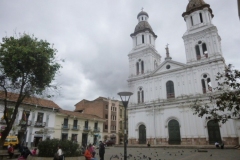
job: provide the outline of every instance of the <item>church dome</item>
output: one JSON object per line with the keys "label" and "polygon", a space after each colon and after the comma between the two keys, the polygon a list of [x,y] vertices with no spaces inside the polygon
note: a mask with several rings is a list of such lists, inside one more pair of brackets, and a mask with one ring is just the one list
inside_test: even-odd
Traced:
{"label": "church dome", "polygon": [[145,16],[149,17],[147,12],[143,11],[141,11],[137,16],[137,18],[142,15],[147,15]]}
{"label": "church dome", "polygon": [[[153,31],[152,28],[148,22],[149,21],[142,20],[144,21],[141,21],[137,24],[135,28],[134,33],[131,34],[131,36],[134,36],[138,34],[139,33],[144,32],[148,30],[154,37],[157,37]],[[148,16],[148,14],[146,12],[142,11],[138,14],[137,18],[138,17],[142,15],[144,15]]]}
{"label": "church dome", "polygon": [[187,6],[186,10],[187,11],[183,13],[182,16],[185,17],[183,16],[188,15],[195,11],[200,10],[202,10],[204,8],[208,8],[210,13],[211,13],[212,17],[214,16],[212,13],[212,9],[211,9],[209,4],[205,3],[204,0],[190,0]]}

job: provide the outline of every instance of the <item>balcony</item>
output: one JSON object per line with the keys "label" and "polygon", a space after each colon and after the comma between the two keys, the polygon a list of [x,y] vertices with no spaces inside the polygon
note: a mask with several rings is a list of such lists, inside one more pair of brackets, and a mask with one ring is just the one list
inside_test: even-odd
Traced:
{"label": "balcony", "polygon": [[168,93],[167,95],[167,99],[175,98],[175,93]]}
{"label": "balcony", "polygon": [[73,125],[72,128],[72,130],[78,131],[80,128],[80,126],[78,125]]}
{"label": "balcony", "polygon": [[62,124],[62,130],[69,130],[70,129],[70,125],[68,124]]}
{"label": "balcony", "polygon": [[6,123],[5,119],[0,119],[0,124],[6,124]]}
{"label": "balcony", "polygon": [[111,130],[111,133],[116,133],[116,130]]}
{"label": "balcony", "polygon": [[45,127],[46,126],[46,122],[41,122],[35,121],[35,122],[34,126],[37,127]]}
{"label": "balcony", "polygon": [[100,127],[97,127],[92,130],[95,132],[100,132]]}
{"label": "balcony", "polygon": [[84,126],[83,131],[88,132],[91,130],[91,127],[87,126]]}
{"label": "balcony", "polygon": [[19,124],[17,124],[22,126],[25,125],[30,126],[32,123],[32,121],[19,120]]}

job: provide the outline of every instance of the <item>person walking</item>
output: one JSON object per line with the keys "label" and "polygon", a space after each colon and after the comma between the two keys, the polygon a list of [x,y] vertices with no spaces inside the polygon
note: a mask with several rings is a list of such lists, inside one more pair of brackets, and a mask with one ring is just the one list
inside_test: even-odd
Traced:
{"label": "person walking", "polygon": [[105,147],[102,141],[100,141],[99,148],[99,152],[100,160],[104,160],[105,148]]}

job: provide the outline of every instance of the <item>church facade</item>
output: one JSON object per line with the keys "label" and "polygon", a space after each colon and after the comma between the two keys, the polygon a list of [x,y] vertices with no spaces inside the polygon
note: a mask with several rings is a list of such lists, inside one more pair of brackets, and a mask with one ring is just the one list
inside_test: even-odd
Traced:
{"label": "church facade", "polygon": [[207,100],[209,96],[215,92],[213,89],[218,85],[215,79],[218,72],[222,73],[226,67],[221,48],[221,39],[218,34],[217,27],[212,24],[213,13],[210,5],[201,0],[189,0],[186,10],[182,15],[186,23],[187,28],[183,36],[186,58],[186,64],[173,60],[170,55],[168,46],[166,46],[166,57],[163,59],[155,48],[155,43],[157,36],[154,32],[149,23],[149,16],[147,12],[141,11],[137,16],[138,22],[133,33],[131,35],[133,42],[133,47],[129,54],[129,75],[128,82],[129,90],[134,94],[130,99],[128,110],[128,144],[145,144],[147,143],[159,145],[175,144],[190,145],[205,145],[223,141],[227,145],[235,145],[239,144],[238,136],[239,132],[237,125],[240,125],[234,120],[227,121],[226,124],[217,123],[209,117],[205,117],[201,118],[194,114],[190,107],[196,99]]}

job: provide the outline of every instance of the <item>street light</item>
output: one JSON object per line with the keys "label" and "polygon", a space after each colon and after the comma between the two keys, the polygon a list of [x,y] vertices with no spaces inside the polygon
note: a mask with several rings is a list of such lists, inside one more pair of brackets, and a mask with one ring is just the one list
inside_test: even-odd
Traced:
{"label": "street light", "polygon": [[127,160],[127,138],[126,123],[126,112],[128,104],[130,97],[133,93],[129,92],[119,92],[118,94],[120,97],[122,101],[124,108],[125,108],[124,113],[124,160]]}

